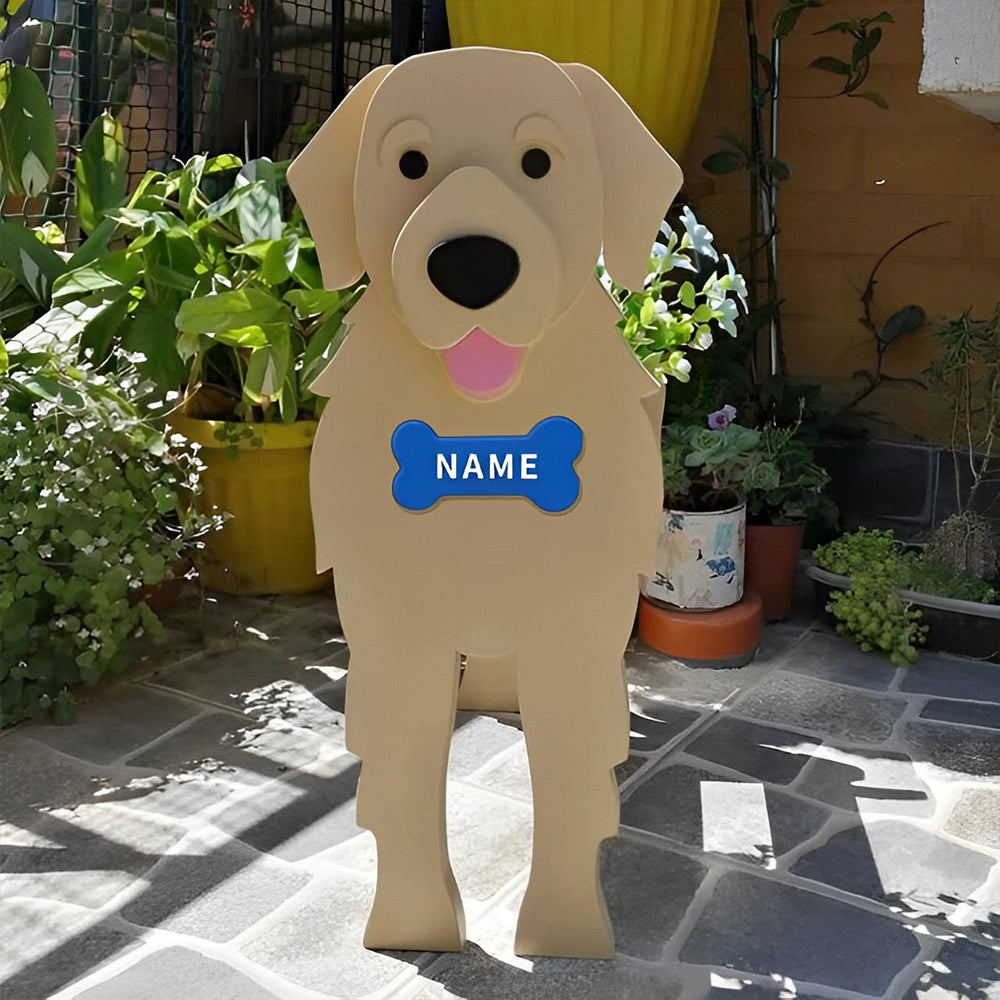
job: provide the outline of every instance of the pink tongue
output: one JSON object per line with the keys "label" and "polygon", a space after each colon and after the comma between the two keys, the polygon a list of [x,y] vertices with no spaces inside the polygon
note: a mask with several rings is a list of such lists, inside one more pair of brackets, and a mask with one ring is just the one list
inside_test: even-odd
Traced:
{"label": "pink tongue", "polygon": [[458,388],[472,395],[490,395],[507,386],[517,374],[526,348],[507,345],[495,339],[479,327],[475,327],[459,342],[442,353],[449,377]]}

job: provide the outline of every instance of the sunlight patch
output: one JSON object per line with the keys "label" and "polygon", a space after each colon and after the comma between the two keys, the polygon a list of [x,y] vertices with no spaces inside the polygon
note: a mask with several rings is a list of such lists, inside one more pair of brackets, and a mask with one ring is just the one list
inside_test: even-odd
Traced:
{"label": "sunlight patch", "polygon": [[774,867],[772,838],[763,784],[758,783],[703,780],[700,784],[702,813],[703,847],[704,851],[747,857],[756,861],[764,860],[769,868]]}

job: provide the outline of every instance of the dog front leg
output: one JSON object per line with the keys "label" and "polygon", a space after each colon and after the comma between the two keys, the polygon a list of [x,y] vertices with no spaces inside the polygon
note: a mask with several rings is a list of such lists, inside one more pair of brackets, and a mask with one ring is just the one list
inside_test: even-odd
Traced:
{"label": "dog front leg", "polygon": [[377,845],[378,865],[376,893],[363,941],[367,948],[427,951],[461,951],[465,942],[465,924],[461,901],[448,856],[445,811],[447,760],[455,716],[459,669],[457,653],[424,645],[409,636],[404,649],[381,644],[352,649],[348,673],[346,719],[348,747],[363,760],[357,798],[357,822],[373,832]]}
{"label": "dog front leg", "polygon": [[612,767],[628,753],[628,712],[620,649],[576,639],[525,656],[519,653],[518,688],[530,766],[534,808],[533,856],[529,882],[520,909],[514,949],[517,954],[571,957],[610,958],[615,954],[612,930],[600,882],[599,857],[601,841],[618,834],[619,800]]}

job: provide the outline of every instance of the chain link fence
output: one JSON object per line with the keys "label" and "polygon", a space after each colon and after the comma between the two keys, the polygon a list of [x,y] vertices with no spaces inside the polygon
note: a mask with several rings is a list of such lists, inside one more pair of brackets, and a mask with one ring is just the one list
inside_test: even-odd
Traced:
{"label": "chain link fence", "polygon": [[246,158],[265,156],[278,160],[294,157],[352,85],[373,67],[407,56],[420,48],[423,26],[423,0],[391,0],[28,0],[16,29],[0,40],[0,58],[30,63],[43,81],[55,111],[60,152],[56,175],[45,194],[29,201],[8,196],[0,207],[2,217],[18,218],[33,226],[51,220],[64,227],[73,242],[73,153],[89,124],[107,108],[122,122],[128,151],[130,183],[134,186],[147,170],[167,170],[197,152],[234,153]]}

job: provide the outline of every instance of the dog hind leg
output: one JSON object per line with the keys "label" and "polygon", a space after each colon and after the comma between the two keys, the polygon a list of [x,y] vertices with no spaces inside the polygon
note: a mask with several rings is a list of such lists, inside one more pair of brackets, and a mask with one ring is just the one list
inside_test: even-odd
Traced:
{"label": "dog hind leg", "polygon": [[628,706],[619,650],[605,648],[607,644],[582,642],[577,639],[519,657],[518,686],[530,766],[534,807],[533,857],[530,878],[519,913],[514,951],[523,955],[605,958],[615,957],[613,934],[600,882],[599,857],[601,841],[618,833],[619,799],[612,767],[627,755]]}
{"label": "dog hind leg", "polygon": [[445,792],[448,752],[454,723],[459,664],[456,653],[424,646],[411,637],[403,649],[376,648],[352,649],[348,678],[346,716],[348,747],[362,758],[357,805],[358,823],[375,834],[378,862],[376,893],[363,941],[367,948],[427,951],[461,951],[465,944],[465,925],[461,901],[448,856],[445,813]]}

